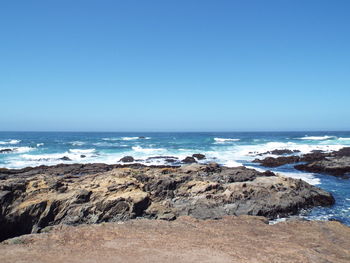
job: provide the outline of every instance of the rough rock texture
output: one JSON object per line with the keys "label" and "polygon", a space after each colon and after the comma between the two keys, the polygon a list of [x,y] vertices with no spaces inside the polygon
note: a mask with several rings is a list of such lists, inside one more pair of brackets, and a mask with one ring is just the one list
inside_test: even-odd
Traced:
{"label": "rough rock texture", "polygon": [[129,162],[134,162],[134,158],[131,156],[126,156],[122,158],[118,161],[122,162],[126,162],[124,163]]}
{"label": "rough rock texture", "polygon": [[281,157],[274,158],[276,157],[267,157],[261,160],[260,159],[256,159],[252,162],[259,163],[263,166],[268,167],[276,167],[292,163],[296,163],[300,161],[300,157],[298,156],[281,156]]}
{"label": "rough rock texture", "polygon": [[301,180],[277,176],[273,173],[268,171],[263,173],[243,167],[232,168],[220,167],[215,162],[207,165],[193,164],[180,167],[147,167],[140,165],[133,165],[125,166],[96,164],[84,165],[60,165],[49,167],[45,166],[16,170],[0,169],[0,240],[23,234],[41,232],[45,227],[58,224],[67,224],[98,223],[110,221],[123,221],[139,217],[157,219],[172,220],[181,215],[189,215],[200,219],[219,218],[225,215],[257,215],[272,218],[295,214],[301,209],[316,206],[325,206],[334,204],[334,198],[328,193]]}
{"label": "rough rock texture", "polygon": [[181,161],[183,162],[181,163],[186,163],[187,164],[192,163],[196,163],[197,162],[195,158],[193,157],[187,156],[189,157],[187,157]]}
{"label": "rough rock texture", "polygon": [[192,157],[196,158],[198,160],[202,160],[206,158],[207,157],[203,154],[197,153],[199,154],[193,154]]}
{"label": "rough rock texture", "polygon": [[268,151],[263,153],[257,154],[261,156],[262,155],[268,154],[279,155],[287,155],[294,154],[300,152],[299,150],[295,150],[283,149],[274,149],[276,150]]}
{"label": "rough rock texture", "polygon": [[346,176],[350,174],[350,147],[345,147],[338,151],[330,152],[315,151],[311,153],[298,156],[281,156],[276,158],[274,157],[267,157],[263,159],[256,159],[252,162],[260,163],[262,166],[269,167],[276,167],[287,164],[299,163],[304,162],[304,164],[300,164],[293,166],[298,170],[310,172],[325,173],[336,176]]}
{"label": "rough rock texture", "polygon": [[346,156],[342,157],[333,157],[327,158],[323,160],[315,161],[305,164],[296,165],[295,168],[299,170],[311,172],[331,174],[335,176],[346,176],[349,172],[350,174],[350,157]]}
{"label": "rough rock texture", "polygon": [[13,149],[0,149],[0,153],[8,153],[13,152]]}
{"label": "rough rock texture", "polygon": [[57,226],[48,233],[26,235],[0,243],[0,262],[4,263],[21,262],[52,263],[69,262],[73,263],[98,262],[104,263],[127,262],[204,262],[267,263],[277,262],[290,263],[345,263],[350,262],[350,228],[337,222],[307,221],[291,221],[270,225],[265,224],[267,219],[249,216],[241,216],[237,217],[226,217],[220,220],[198,220],[188,217],[181,217],[175,221],[145,220],[133,220],[122,223],[108,223],[95,225],[67,226]]}

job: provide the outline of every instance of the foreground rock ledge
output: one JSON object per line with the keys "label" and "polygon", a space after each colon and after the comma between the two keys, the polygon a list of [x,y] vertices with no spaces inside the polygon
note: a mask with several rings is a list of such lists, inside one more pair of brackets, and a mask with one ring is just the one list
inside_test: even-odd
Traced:
{"label": "foreground rock ledge", "polygon": [[120,262],[229,262],[243,263],[256,262],[263,263],[280,262],[311,263],[330,262],[345,263],[350,262],[350,228],[345,226],[338,222],[304,221],[291,221],[270,225],[265,224],[266,219],[249,216],[242,216],[238,217],[225,217],[220,220],[199,220],[189,217],[181,217],[175,221],[153,220],[131,220],[124,223],[106,223],[94,225],[68,226],[56,226],[50,233],[34,234],[23,236],[6,241],[0,244],[0,263],[21,262],[51,263],[66,262],[76,263],[91,262],[111,263]]}
{"label": "foreground rock ledge", "polygon": [[73,225],[120,221],[143,217],[143,218],[173,220],[179,216],[186,215],[201,219],[216,219],[226,215],[253,215],[264,216],[271,219],[298,213],[301,209],[317,206],[325,206],[334,204],[334,198],[328,193],[301,180],[277,176],[273,173],[268,171],[263,173],[243,167],[231,168],[221,167],[213,163],[208,165],[193,164],[180,167],[147,167],[139,165],[121,166],[113,166],[101,164],[44,166],[19,170],[8,170],[4,169],[0,171],[0,241],[9,238],[25,234],[41,232],[46,227],[59,224]]}

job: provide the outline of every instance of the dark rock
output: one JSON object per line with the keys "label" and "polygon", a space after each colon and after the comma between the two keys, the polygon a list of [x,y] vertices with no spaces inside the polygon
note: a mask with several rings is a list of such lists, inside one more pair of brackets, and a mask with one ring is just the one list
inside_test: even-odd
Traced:
{"label": "dark rock", "polygon": [[202,160],[206,158],[204,154],[198,154],[200,153],[196,154],[193,154],[192,157],[196,158],[198,160]]}
{"label": "dark rock", "polygon": [[318,173],[324,173],[329,174],[335,176],[345,177],[349,177],[350,173],[350,157],[346,156],[342,157],[329,157],[331,158],[316,161],[305,164],[302,164],[294,166],[297,170],[305,171],[309,172]]}
{"label": "dark rock", "polygon": [[299,156],[283,156],[275,158],[273,157],[268,157],[264,159],[256,159],[252,162],[260,163],[262,166],[269,167],[277,167],[282,165],[289,164],[305,162],[305,163],[294,165],[295,169],[302,171],[330,174],[331,175],[345,177],[349,177],[350,171],[350,147],[345,147],[338,151],[330,152],[326,152],[318,150],[315,150],[310,153]]}
{"label": "dark rock", "polygon": [[339,150],[340,151],[333,152],[333,154],[331,155],[338,157],[343,157],[348,156],[349,158],[350,154],[350,147],[345,147]]}
{"label": "dark rock", "polygon": [[[286,155],[291,154],[298,153],[301,151],[297,150],[281,149],[274,149],[276,150],[268,151],[263,153],[257,154],[261,156],[262,155],[270,154],[277,155]],[[252,153],[251,151],[250,153]]]}
{"label": "dark rock", "polygon": [[9,153],[13,152],[13,149],[2,149],[1,148],[0,153]]}
{"label": "dark rock", "polygon": [[80,158],[85,158],[87,156],[85,155],[80,155]]}
{"label": "dark rock", "polygon": [[131,156],[126,156],[122,158],[118,161],[123,162],[134,162],[134,158]]}
{"label": "dark rock", "polygon": [[186,164],[191,163],[196,163],[197,162],[195,158],[193,157],[188,157],[190,156],[187,157],[181,161],[184,163],[188,163]]}
{"label": "dark rock", "polygon": [[71,159],[69,157],[65,156],[61,158],[58,159],[60,160],[67,161],[71,161]]}
{"label": "dark rock", "polygon": [[259,163],[263,166],[268,167],[276,167],[281,166],[287,164],[296,163],[300,161],[300,157],[298,156],[282,156],[280,157],[275,158],[273,157],[268,157],[262,160],[258,159],[253,160],[253,162],[258,163]]}
{"label": "dark rock", "polygon": [[174,163],[178,161],[177,159],[166,158],[165,161],[169,163]]}
{"label": "dark rock", "polygon": [[145,136],[141,136],[137,137],[140,139],[145,139]]}

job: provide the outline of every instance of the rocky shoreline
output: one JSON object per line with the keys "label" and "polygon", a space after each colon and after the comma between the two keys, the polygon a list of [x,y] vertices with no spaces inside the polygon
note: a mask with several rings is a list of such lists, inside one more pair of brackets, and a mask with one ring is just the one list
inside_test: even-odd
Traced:
{"label": "rocky shoreline", "polygon": [[263,159],[256,159],[252,162],[258,163],[265,167],[277,167],[288,164],[295,164],[294,168],[301,171],[311,172],[318,173],[323,173],[331,175],[336,176],[347,178],[350,176],[350,147],[345,147],[338,151],[330,152],[314,151],[314,152],[302,155],[293,155],[274,157],[267,157]]}
{"label": "rocky shoreline", "polygon": [[300,210],[318,206],[330,206],[335,202],[332,195],[303,181],[277,175],[269,171],[261,172],[243,167],[229,168],[220,166],[216,163],[202,164],[194,163],[177,167],[170,166],[152,167],[138,164],[118,165],[96,164],[63,164],[52,166],[42,166],[17,170],[7,169],[0,169],[0,240],[26,234],[43,232],[48,227],[62,224],[73,225],[123,221],[137,218],[173,220],[181,216],[189,216],[199,219],[218,219],[228,215],[251,215],[262,216],[272,219],[297,214]]}

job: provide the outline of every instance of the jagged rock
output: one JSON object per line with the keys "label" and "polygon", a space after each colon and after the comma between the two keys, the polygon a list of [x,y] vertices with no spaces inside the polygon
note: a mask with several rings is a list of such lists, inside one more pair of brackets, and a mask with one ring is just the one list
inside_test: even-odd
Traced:
{"label": "jagged rock", "polygon": [[194,163],[180,167],[148,167],[136,164],[124,165],[86,164],[57,165],[52,167],[44,166],[16,170],[6,169],[0,169],[0,175],[5,176],[0,182],[0,240],[24,234],[40,232],[44,227],[60,224],[87,224],[128,220],[139,217],[172,220],[181,215],[188,215],[198,218],[219,218],[225,215],[260,215],[272,218],[295,214],[301,209],[322,205],[332,205],[334,201],[333,197],[328,193],[303,181],[274,175],[271,171],[263,173],[243,167],[230,168],[222,167],[215,163],[204,165]]}
{"label": "jagged rock", "polygon": [[[298,153],[301,151],[297,150],[281,149],[274,149],[276,150],[268,151],[263,153],[257,154],[261,156],[262,155],[270,154],[277,155],[286,155],[291,154]],[[252,153],[251,151],[250,153]]]}
{"label": "jagged rock", "polygon": [[0,153],[9,153],[13,152],[13,149],[0,149]]}
{"label": "jagged rock", "polygon": [[300,157],[298,156],[282,156],[280,157],[275,158],[273,157],[267,157],[261,160],[259,159],[252,160],[254,161],[252,162],[259,163],[263,166],[268,167],[276,167],[287,164],[295,163],[300,161]]}
{"label": "jagged rock", "polygon": [[184,163],[196,163],[197,162],[195,158],[193,157],[188,157],[190,156],[187,157],[181,161]]}
{"label": "jagged rock", "polygon": [[58,159],[60,160],[67,161],[71,161],[71,159],[69,157],[65,156],[61,158]]}
{"label": "jagged rock", "polygon": [[134,158],[131,156],[126,156],[122,158],[118,161],[122,162],[126,162],[124,163],[130,162],[134,162]]}
{"label": "jagged rock", "polygon": [[207,157],[203,154],[197,153],[199,154],[193,154],[192,157],[196,158],[198,160],[202,160],[206,158]]}
{"label": "jagged rock", "polygon": [[331,157],[327,159],[315,161],[310,163],[297,165],[293,167],[299,170],[304,171],[318,173],[325,173],[330,174],[336,176],[342,176],[349,177],[350,173],[350,157],[346,156],[342,157]]}
{"label": "jagged rock", "polygon": [[276,167],[287,164],[299,163],[300,162],[305,162],[305,164],[300,164],[293,166],[298,170],[310,172],[320,173],[324,173],[336,176],[343,176],[348,177],[348,174],[350,174],[350,147],[346,147],[336,151],[332,152],[314,151],[310,153],[299,156],[283,156],[275,158],[273,157],[268,157],[264,159],[256,159],[252,162],[260,163],[262,166],[269,167]]}

